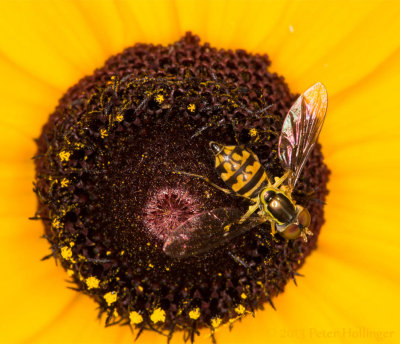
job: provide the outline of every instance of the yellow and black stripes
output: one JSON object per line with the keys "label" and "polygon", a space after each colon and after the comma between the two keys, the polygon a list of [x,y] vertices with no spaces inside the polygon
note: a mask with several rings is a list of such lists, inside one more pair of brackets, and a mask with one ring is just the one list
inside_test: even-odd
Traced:
{"label": "yellow and black stripes", "polygon": [[218,152],[215,157],[215,167],[221,178],[232,191],[239,195],[250,199],[256,197],[264,185],[268,182],[266,172],[259,162],[256,155],[242,146],[224,146],[220,145]]}

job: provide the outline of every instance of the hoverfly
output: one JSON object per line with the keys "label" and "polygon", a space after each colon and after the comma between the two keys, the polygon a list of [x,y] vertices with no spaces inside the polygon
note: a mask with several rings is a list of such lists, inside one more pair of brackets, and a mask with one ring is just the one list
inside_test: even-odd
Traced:
{"label": "hoverfly", "polygon": [[284,120],[278,144],[278,155],[285,172],[282,177],[276,177],[271,181],[255,153],[243,146],[227,146],[214,142],[210,142],[210,147],[214,154],[216,170],[229,189],[223,188],[211,182],[207,177],[185,172],[178,173],[204,180],[219,190],[229,194],[244,197],[252,202],[245,214],[237,208],[217,208],[194,216],[175,229],[173,234],[164,244],[163,249],[166,254],[175,258],[181,258],[200,254],[215,248],[262,223],[270,222],[273,235],[277,232],[286,239],[294,239],[300,236],[307,242],[307,235],[312,235],[309,226],[311,222],[311,217],[307,209],[295,203],[292,197],[292,192],[297,182],[302,170],[316,143],[324,122],[327,106],[327,93],[325,87],[320,83],[316,83],[299,97],[291,107]]}

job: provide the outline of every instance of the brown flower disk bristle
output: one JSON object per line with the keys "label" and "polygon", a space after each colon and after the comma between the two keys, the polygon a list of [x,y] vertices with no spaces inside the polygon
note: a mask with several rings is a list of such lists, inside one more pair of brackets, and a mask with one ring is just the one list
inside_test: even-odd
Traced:
{"label": "brown flower disk bristle", "polygon": [[270,224],[264,224],[204,254],[183,259],[174,259],[163,253],[163,244],[180,224],[196,214],[219,207],[237,207],[245,212],[249,204],[246,200],[225,194],[199,179],[177,173],[181,170],[209,177],[216,184],[224,186],[214,168],[214,158],[209,148],[210,140],[232,145],[239,142],[253,150],[271,176],[282,176],[283,171],[277,156],[277,144],[284,117],[296,97],[289,90],[282,77],[268,72],[269,59],[264,55],[254,55],[242,50],[232,51],[218,50],[207,44],[199,44],[199,38],[188,33],[183,39],[169,46],[138,44],[109,59],[103,68],[84,78],[63,96],[38,140],[38,153],[36,157],[36,191],[39,202],[37,217],[44,220],[45,236],[51,246],[52,254],[69,273],[77,289],[91,296],[100,305],[100,314],[106,313],[106,324],[120,323],[143,329],[159,330],[168,335],[179,329],[184,331],[186,338],[192,338],[202,326],[212,329],[261,308],[282,290],[314,247],[323,219],[323,202],[327,193],[328,170],[324,163],[319,145],[313,152],[304,169],[293,196],[296,202],[309,208],[312,218],[311,230],[314,234],[307,243],[299,239],[291,241],[270,234]]}

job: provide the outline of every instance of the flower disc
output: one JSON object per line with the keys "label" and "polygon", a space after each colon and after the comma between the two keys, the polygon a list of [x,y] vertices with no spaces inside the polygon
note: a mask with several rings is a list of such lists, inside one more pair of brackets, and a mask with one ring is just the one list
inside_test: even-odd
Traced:
{"label": "flower disc", "polygon": [[261,308],[281,291],[314,247],[323,219],[323,202],[327,193],[328,168],[324,165],[319,144],[313,151],[294,190],[293,198],[309,210],[312,220],[310,228],[314,234],[307,243],[300,239],[288,241],[278,235],[272,237],[269,223],[263,224],[203,254],[181,259],[172,258],[164,253],[163,245],[181,224],[200,213],[222,207],[238,208],[245,213],[249,205],[247,200],[224,193],[200,179],[178,173],[184,171],[208,177],[212,182],[224,187],[214,167],[214,158],[208,143],[214,141],[228,145],[243,144],[255,153],[270,176],[279,177],[284,173],[277,155],[277,145],[284,117],[296,97],[289,90],[282,77],[268,72],[268,56],[253,55],[242,50],[232,51],[217,50],[208,44],[201,45],[197,37],[189,34],[168,47],[138,44],[109,59],[103,67],[83,79],[66,93],[44,127],[38,142],[38,153],[36,157],[36,191],[39,202],[38,214],[44,221],[46,238],[50,243],[53,256],[61,262],[78,290],[91,296],[99,305],[101,314],[106,313],[106,325],[117,323],[130,324],[138,328],[165,331],[168,335],[181,328],[191,340],[199,327],[208,327],[212,329]]}

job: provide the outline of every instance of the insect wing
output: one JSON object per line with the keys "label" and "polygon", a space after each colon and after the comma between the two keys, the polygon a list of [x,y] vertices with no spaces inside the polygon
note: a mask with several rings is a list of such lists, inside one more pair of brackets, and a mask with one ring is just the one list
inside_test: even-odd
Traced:
{"label": "insect wing", "polygon": [[316,83],[297,99],[289,111],[284,121],[278,145],[278,151],[279,157],[283,166],[286,170],[291,170],[292,174],[288,178],[288,184],[292,189],[295,185],[303,168],[303,167],[316,143],[322,127],[325,118],[327,106],[327,92],[325,87],[320,83]]}
{"label": "insect wing", "polygon": [[202,213],[191,218],[174,230],[173,235],[164,242],[163,250],[166,254],[174,258],[182,258],[195,255],[206,252],[221,245],[223,243],[232,239],[266,221],[260,217],[251,217],[242,224],[232,224],[239,221],[244,212],[234,208],[218,208],[213,210]]}

